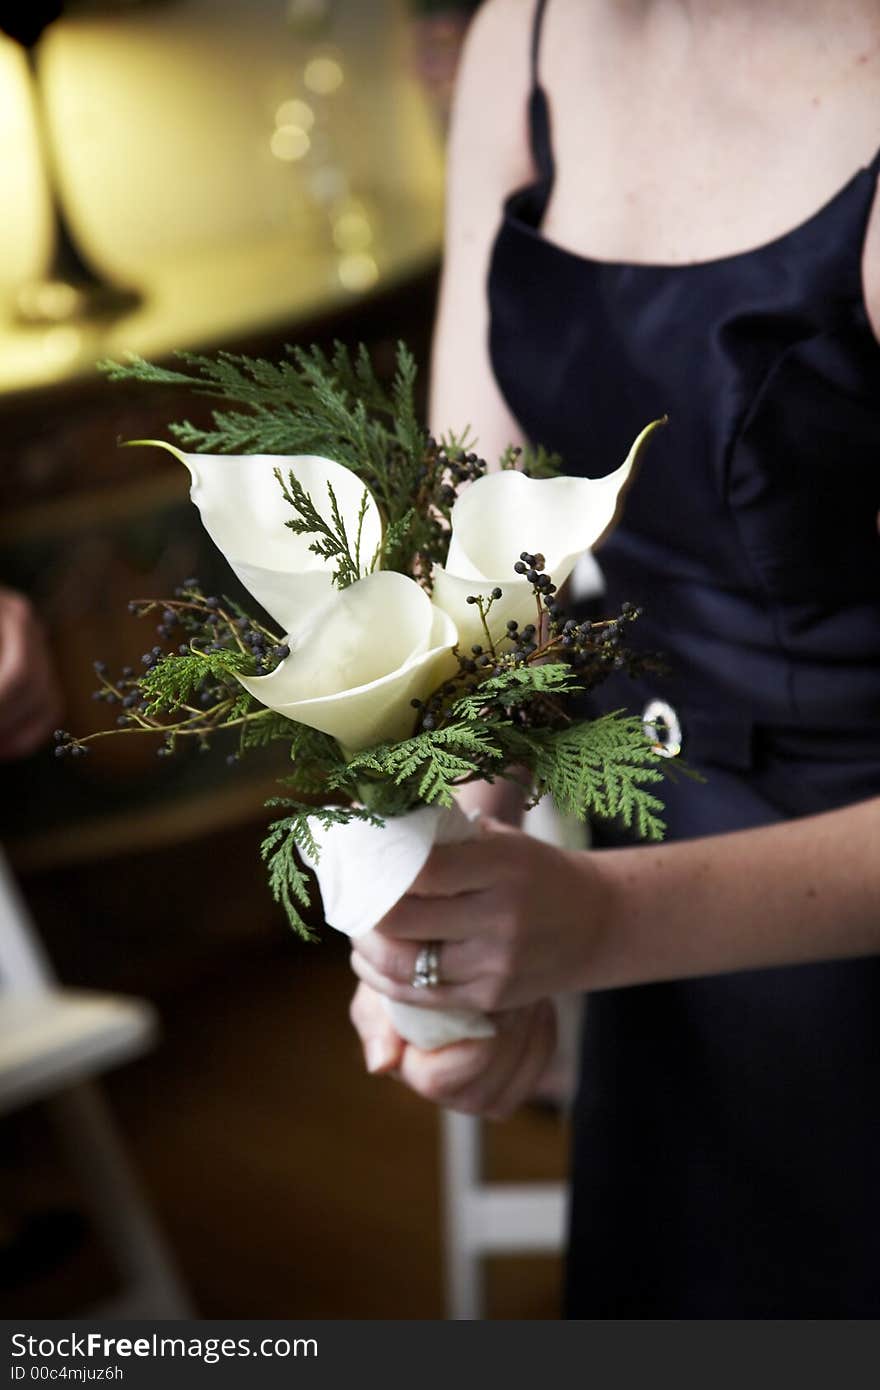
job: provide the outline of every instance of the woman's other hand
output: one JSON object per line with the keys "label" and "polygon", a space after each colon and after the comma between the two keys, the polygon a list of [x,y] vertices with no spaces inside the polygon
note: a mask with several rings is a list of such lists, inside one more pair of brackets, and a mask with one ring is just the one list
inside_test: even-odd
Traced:
{"label": "woman's other hand", "polygon": [[368,1070],[376,1074],[393,1073],[420,1096],[449,1109],[494,1119],[506,1119],[534,1092],[556,1049],[556,1019],[553,1004],[547,999],[494,1016],[496,1037],[456,1043],[428,1053],[403,1042],[395,1033],[386,1016],[379,994],[363,983],[358,988],[351,1004],[351,1019],[361,1038]]}

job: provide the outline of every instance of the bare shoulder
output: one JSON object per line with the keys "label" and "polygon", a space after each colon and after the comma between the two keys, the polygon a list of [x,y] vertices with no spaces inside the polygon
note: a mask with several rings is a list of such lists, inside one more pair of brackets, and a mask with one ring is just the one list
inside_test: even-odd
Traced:
{"label": "bare shoulder", "polygon": [[[459,70],[449,139],[445,255],[432,358],[431,418],[438,430],[472,425],[487,459],[493,460],[509,442],[522,442],[522,434],[494,379],[488,352],[489,328],[487,285],[493,244],[501,222],[504,199],[511,191],[535,179],[529,128],[529,97],[532,83],[531,52],[537,0],[485,0],[469,29]],[[594,9],[601,0],[547,0],[541,46],[552,22],[555,44],[564,39],[566,22],[582,23],[581,8]]]}
{"label": "bare shoulder", "polygon": [[477,9],[468,31],[467,46],[471,49],[487,43],[501,54],[506,47],[508,57],[513,57],[522,47],[522,38],[530,40],[535,16],[540,0],[484,0]]}
{"label": "bare shoulder", "polygon": [[432,355],[431,417],[437,431],[472,425],[488,458],[496,456],[507,443],[518,439],[517,427],[500,395],[491,370],[487,349],[488,331],[487,278],[492,245],[501,219],[504,198],[511,190],[533,178],[527,114],[530,79],[530,39],[535,0],[489,0],[479,10],[470,27],[460,65],[453,108],[448,151],[446,230],[444,264]]}
{"label": "bare shoulder", "polygon": [[492,185],[493,192],[506,191],[531,170],[527,123],[527,106],[530,83],[530,49],[535,0],[486,0],[475,16],[467,33],[457,82],[450,137],[450,178],[472,177]]}
{"label": "bare shoulder", "polygon": [[[526,113],[531,81],[532,44],[540,0],[484,0],[470,25],[463,52],[457,88],[456,106],[459,128],[469,124],[471,136],[480,134],[476,126],[519,161],[520,171],[528,147]],[[603,15],[608,0],[545,0],[540,36],[539,65],[543,71],[546,56],[552,73],[566,54],[580,65],[592,46],[591,41],[610,25]],[[609,27],[620,28],[619,18]]]}

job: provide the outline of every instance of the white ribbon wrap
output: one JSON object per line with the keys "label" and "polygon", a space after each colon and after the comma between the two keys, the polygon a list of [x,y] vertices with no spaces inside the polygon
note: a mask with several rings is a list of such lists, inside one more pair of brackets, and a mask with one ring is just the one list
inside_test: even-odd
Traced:
{"label": "white ribbon wrap", "polygon": [[[359,820],[326,828],[316,821],[311,824],[319,852],[319,861],[307,860],[319,883],[327,924],[355,939],[371,930],[409,890],[427,860],[433,845],[462,843],[478,835],[478,827],[456,804],[449,808],[423,807],[400,817],[389,817],[380,828]],[[382,998],[395,1030],[407,1041],[424,1050],[434,1050],[456,1041],[494,1036],[496,1030],[488,1017],[473,1010],[427,1008]]]}

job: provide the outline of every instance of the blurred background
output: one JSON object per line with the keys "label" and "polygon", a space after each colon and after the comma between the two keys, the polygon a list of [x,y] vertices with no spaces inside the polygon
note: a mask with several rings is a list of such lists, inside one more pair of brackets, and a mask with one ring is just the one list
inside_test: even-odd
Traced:
{"label": "blurred background", "polygon": [[[295,941],[269,897],[258,852],[274,770],[255,756],[231,771],[221,752],[159,760],[147,741],[118,739],[86,759],[56,763],[50,746],[0,763],[0,1303],[4,1316],[78,1316],[91,1310],[214,1317],[439,1318],[454,1312],[443,1277],[486,1215],[467,1184],[492,1183],[505,1249],[481,1261],[470,1309],[490,1317],[556,1317],[560,1269],[555,1243],[565,1158],[564,1124],[555,1106],[532,1106],[510,1123],[450,1133],[442,1118],[391,1080],[367,1077],[348,1018],[348,943],[325,930],[318,946]],[[179,348],[279,356],[287,343],[365,342],[383,369],[403,337],[426,365],[441,249],[445,126],[457,55],[473,5],[411,0],[36,0],[27,9],[0,4],[0,197],[0,586],[27,595],[43,619],[64,697],[63,725],[80,733],[108,724],[107,709],[92,702],[92,661],[136,664],[156,637],[126,610],[129,598],[167,595],[190,573],[222,593],[236,585],[200,530],[182,469],[157,451],[119,450],[118,440],[163,435],[169,420],[201,417],[196,398],[105,383],[94,363],[131,350],[160,361]]]}

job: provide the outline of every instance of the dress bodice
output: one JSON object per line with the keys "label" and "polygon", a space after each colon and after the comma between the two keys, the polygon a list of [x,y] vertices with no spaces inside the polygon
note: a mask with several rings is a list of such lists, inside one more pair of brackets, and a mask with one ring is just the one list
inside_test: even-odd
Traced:
{"label": "dress bodice", "polygon": [[673,665],[671,692],[690,705],[739,711],[760,724],[798,728],[875,727],[880,710],[880,352],[865,311],[860,271],[862,245],[876,186],[880,155],[805,222],[755,249],[707,261],[676,265],[626,264],[590,259],[546,240],[540,229],[553,179],[546,98],[538,85],[531,97],[531,122],[540,178],[508,197],[492,254],[489,282],[491,361],[499,386],[528,438],[561,452],[567,472],[600,476],[615,469],[646,422],[665,413],[670,421],[654,438],[625,500],[621,523],[599,552],[611,606],[627,599],[646,608],[639,630],[646,646],[664,649]]}

